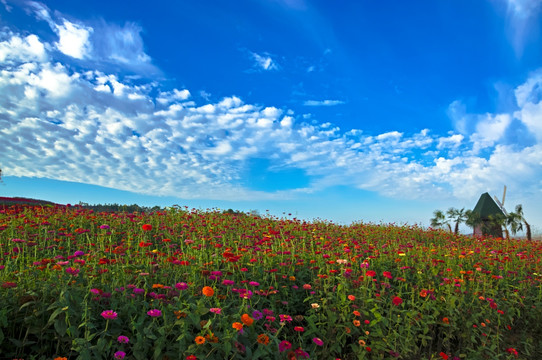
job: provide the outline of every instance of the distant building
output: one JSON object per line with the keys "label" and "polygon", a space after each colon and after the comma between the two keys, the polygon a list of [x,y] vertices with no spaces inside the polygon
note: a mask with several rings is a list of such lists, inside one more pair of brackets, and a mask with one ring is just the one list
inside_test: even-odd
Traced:
{"label": "distant building", "polygon": [[501,216],[504,217],[505,215],[501,209],[487,192],[482,194],[473,210],[473,213],[477,214],[482,222],[474,227],[474,236],[485,236],[502,237],[503,235],[502,227],[494,222],[492,218]]}

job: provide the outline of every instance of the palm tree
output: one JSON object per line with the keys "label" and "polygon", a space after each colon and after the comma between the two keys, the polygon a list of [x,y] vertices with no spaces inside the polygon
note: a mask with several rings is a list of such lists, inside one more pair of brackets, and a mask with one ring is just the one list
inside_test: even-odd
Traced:
{"label": "palm tree", "polygon": [[501,237],[502,239],[503,228],[507,238],[509,238],[508,231],[506,227],[507,219],[504,214],[494,214],[489,216],[489,221],[483,223],[483,233],[486,234],[486,233],[495,237]]}
{"label": "palm tree", "polygon": [[431,222],[431,227],[435,228],[439,228],[444,226],[445,225],[447,226],[450,232],[452,232],[452,230],[449,221],[441,210],[435,210],[433,214],[434,214],[434,217],[430,220]]}
{"label": "palm tree", "polygon": [[464,208],[460,209],[450,208],[447,211],[448,218],[454,221],[455,222],[454,233],[456,236],[458,233],[459,229],[459,225],[467,220],[467,217]]}
{"label": "palm tree", "polygon": [[522,206],[521,204],[520,204],[516,206],[515,211],[515,212],[517,215],[521,220],[525,226],[526,236],[529,241],[532,240],[532,237],[530,225],[527,222],[524,217]]}
{"label": "palm tree", "polygon": [[515,234],[519,231],[522,231],[523,229],[522,217],[517,213],[512,212],[510,213],[509,213],[506,219],[507,226],[510,226],[510,230],[513,235],[517,235]]}

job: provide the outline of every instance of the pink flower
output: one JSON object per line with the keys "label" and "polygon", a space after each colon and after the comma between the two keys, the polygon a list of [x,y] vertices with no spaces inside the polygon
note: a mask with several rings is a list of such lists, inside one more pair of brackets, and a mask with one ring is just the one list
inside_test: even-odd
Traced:
{"label": "pink flower", "polygon": [[118,337],[117,340],[119,343],[123,343],[125,344],[129,343],[129,338],[125,336],[122,335]]}
{"label": "pink flower", "polygon": [[117,318],[118,316],[118,314],[112,310],[106,310],[101,313],[101,315],[102,317],[108,320],[113,320]]}
{"label": "pink flower", "polygon": [[315,344],[319,346],[323,346],[323,341],[319,338],[316,337],[311,340],[315,343]]}
{"label": "pink flower", "polygon": [[71,267],[67,267],[65,271],[69,274],[73,275],[73,276],[77,275],[80,271],[79,269]]}
{"label": "pink flower", "polygon": [[293,345],[289,342],[285,340],[283,340],[279,345],[279,351],[282,352],[283,352],[291,348],[292,346]]}
{"label": "pink flower", "polygon": [[300,332],[304,332],[304,328],[300,326],[296,326],[295,328],[294,326],[294,331]]}
{"label": "pink flower", "polygon": [[383,276],[389,279],[393,279],[393,277],[391,273],[392,272],[386,271],[384,271],[383,274]]}
{"label": "pink flower", "polygon": [[210,308],[209,311],[216,314],[220,314],[222,309],[220,308]]}
{"label": "pink flower", "polygon": [[179,290],[184,290],[188,289],[188,285],[184,282],[180,282],[180,283],[175,284],[175,288]]}
{"label": "pink flower", "polygon": [[396,296],[392,299],[392,303],[397,306],[403,303],[403,301],[400,297]]}
{"label": "pink flower", "polygon": [[118,351],[114,353],[114,357],[115,359],[119,359],[120,360],[125,358],[126,354],[126,353],[122,351]]}
{"label": "pink flower", "polygon": [[162,315],[162,314],[161,310],[156,309],[152,309],[147,312],[147,316],[148,315],[152,317],[158,317]]}

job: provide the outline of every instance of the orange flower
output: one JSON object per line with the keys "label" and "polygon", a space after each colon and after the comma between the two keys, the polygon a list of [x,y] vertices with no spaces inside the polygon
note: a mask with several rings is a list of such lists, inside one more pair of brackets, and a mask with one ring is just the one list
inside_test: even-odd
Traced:
{"label": "orange flower", "polygon": [[449,324],[449,318],[445,317],[442,319],[442,320],[444,324]]}
{"label": "orange flower", "polygon": [[208,286],[204,286],[202,290],[203,295],[210,297],[214,295],[214,289]]}
{"label": "orange flower", "polygon": [[210,333],[210,334],[205,335],[206,340],[212,343],[218,343],[219,340],[218,337],[215,336],[214,333]]}
{"label": "orange flower", "polygon": [[269,337],[265,334],[259,334],[257,338],[257,342],[264,345],[268,345],[270,340],[269,341]]}
{"label": "orange flower", "polygon": [[184,318],[188,315],[184,312],[179,310],[175,310],[174,313],[176,315],[177,319]]}
{"label": "orange flower", "polygon": [[158,288],[162,288],[165,286],[161,284],[153,284],[152,287],[154,289]]}
{"label": "orange flower", "polygon": [[205,338],[201,336],[197,336],[195,339],[196,344],[200,345],[205,343],[206,339]]}
{"label": "orange flower", "polygon": [[359,320],[353,320],[353,322],[354,326],[359,327],[361,324]]}
{"label": "orange flower", "polygon": [[420,296],[425,298],[428,294],[427,295],[427,290],[423,289],[422,289],[419,294]]}
{"label": "orange flower", "polygon": [[357,298],[353,295],[348,295],[348,299],[351,301],[353,301]]}
{"label": "orange flower", "polygon": [[67,358],[65,357],[58,357],[54,358],[54,360],[67,360]]}
{"label": "orange flower", "polygon": [[234,322],[232,325],[232,329],[233,328],[239,331],[242,330],[243,326],[243,324],[238,322]]}
{"label": "orange flower", "polygon": [[249,326],[251,326],[253,324],[254,320],[247,314],[243,314],[241,317],[242,322],[246,325]]}
{"label": "orange flower", "polygon": [[356,316],[361,316],[360,312],[356,310],[352,312],[354,313],[353,314]]}

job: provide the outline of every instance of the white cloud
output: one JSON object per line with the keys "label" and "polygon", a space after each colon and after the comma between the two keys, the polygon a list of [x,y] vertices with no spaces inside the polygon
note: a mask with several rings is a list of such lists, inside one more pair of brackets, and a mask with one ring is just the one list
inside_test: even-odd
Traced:
{"label": "white cloud", "polygon": [[95,66],[99,64],[119,64],[128,69],[144,73],[160,73],[152,64],[152,59],[146,54],[141,36],[142,29],[137,23],[127,22],[122,26],[100,20],[95,20],[90,23],[75,22],[67,20],[64,15],[58,12],[52,13],[46,5],[40,2],[32,1],[27,1],[25,10],[40,20],[46,22],[59,38],[55,45],[60,52],[77,59],[82,59],[94,62]]}
{"label": "white cloud", "polygon": [[[3,141],[1,167],[8,175],[41,177],[93,184],[142,193],[193,198],[232,200],[286,198],[335,186],[348,186],[377,192],[395,198],[439,199],[449,197],[471,200],[486,191],[496,191],[506,184],[527,201],[541,200],[542,152],[540,124],[542,117],[539,73],[533,73],[515,92],[519,109],[514,115],[537,139],[539,143],[506,145],[501,142],[512,118],[511,114],[469,114],[459,102],[449,112],[467,120],[461,134],[454,132],[441,136],[425,129],[413,134],[391,131],[369,137],[360,130],[343,130],[330,123],[307,123],[303,116],[271,106],[265,107],[245,103],[234,95],[215,102],[198,103],[191,101],[189,89],[162,91],[153,84],[146,84],[95,70],[79,72],[57,62],[52,47],[33,38],[12,34],[0,43],[1,54],[11,65],[0,69],[0,135]],[[280,192],[256,191],[243,185],[243,177],[252,158],[268,159],[283,167],[301,169],[310,181],[306,187]],[[484,143],[484,157],[476,154],[476,143]]]}
{"label": "white cloud", "polygon": [[61,25],[56,24],[55,27],[59,37],[59,41],[56,44],[58,50],[67,55],[78,59],[82,59],[86,57],[90,54],[91,48],[89,41],[89,37],[93,30],[92,28],[72,23],[66,20],[65,19]]}
{"label": "white cloud", "polygon": [[252,52],[251,54],[255,63],[255,67],[258,69],[266,71],[279,70],[280,68],[278,64],[271,57],[268,53],[260,54],[259,54]]}
{"label": "white cloud", "polygon": [[333,106],[342,104],[346,103],[344,101],[336,100],[331,100],[327,99],[325,100],[308,100],[304,102],[304,105],[307,106]]}
{"label": "white cloud", "polygon": [[7,34],[11,36],[9,40],[0,42],[0,62],[5,63],[10,63],[13,61],[19,62],[20,61],[44,61],[46,58],[45,46],[36,35],[29,35],[23,38],[12,34]]}

